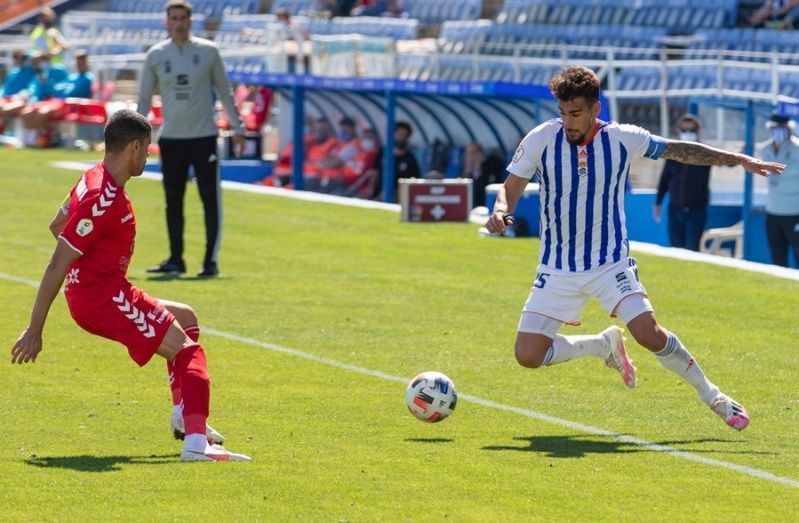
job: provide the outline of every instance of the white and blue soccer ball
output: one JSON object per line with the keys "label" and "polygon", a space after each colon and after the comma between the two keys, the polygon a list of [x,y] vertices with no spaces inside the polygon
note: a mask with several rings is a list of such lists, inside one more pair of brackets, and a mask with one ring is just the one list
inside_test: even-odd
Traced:
{"label": "white and blue soccer ball", "polygon": [[413,415],[420,420],[432,423],[441,421],[453,412],[457,403],[457,394],[454,383],[444,374],[436,371],[427,371],[416,376],[409,382],[406,393],[406,401],[408,408]]}

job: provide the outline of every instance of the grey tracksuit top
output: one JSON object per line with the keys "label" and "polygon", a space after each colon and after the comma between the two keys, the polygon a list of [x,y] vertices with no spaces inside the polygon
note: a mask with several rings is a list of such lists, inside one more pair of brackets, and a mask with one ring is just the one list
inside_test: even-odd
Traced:
{"label": "grey tracksuit top", "polygon": [[141,77],[137,112],[146,116],[151,108],[151,97],[157,84],[162,98],[163,124],[160,134],[160,138],[181,139],[214,136],[218,133],[214,120],[214,91],[221,102],[230,120],[233,131],[237,134],[244,134],[242,124],[234,104],[231,88],[217,46],[211,41],[190,35],[189,40],[180,48],[169,39],[153,45],[147,53]]}

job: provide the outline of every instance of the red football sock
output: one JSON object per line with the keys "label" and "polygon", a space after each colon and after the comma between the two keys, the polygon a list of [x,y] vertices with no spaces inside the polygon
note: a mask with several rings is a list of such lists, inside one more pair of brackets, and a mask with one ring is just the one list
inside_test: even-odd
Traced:
{"label": "red football sock", "polygon": [[[181,404],[182,400],[180,377],[176,375],[175,371],[174,362],[167,361],[167,366],[173,406],[177,406]],[[199,339],[200,333],[200,329],[199,325],[192,325],[185,328],[184,331],[191,340],[197,342]]]}
{"label": "red football sock", "polygon": [[206,421],[209,414],[210,380],[207,370],[207,363],[204,351],[198,343],[183,348],[178,354],[174,361],[176,376],[180,379],[183,398],[183,411],[185,434],[206,434]]}
{"label": "red football sock", "polygon": [[167,366],[170,389],[171,389],[172,400],[173,406],[177,406],[181,404],[182,400],[181,387],[179,376],[176,374],[174,362],[167,361]]}

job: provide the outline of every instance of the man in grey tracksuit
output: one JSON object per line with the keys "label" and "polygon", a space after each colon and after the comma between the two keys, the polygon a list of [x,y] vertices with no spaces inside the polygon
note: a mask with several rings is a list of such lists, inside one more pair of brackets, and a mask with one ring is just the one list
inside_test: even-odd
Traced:
{"label": "man in grey tracksuit", "polygon": [[184,221],[183,204],[189,168],[193,166],[205,213],[206,241],[205,257],[198,277],[215,277],[218,273],[218,253],[221,237],[221,194],[216,142],[218,132],[214,120],[214,92],[220,100],[231,121],[237,155],[243,148],[245,140],[243,127],[233,100],[232,91],[217,47],[213,42],[190,35],[192,5],[184,0],[169,0],[166,5],[166,25],[170,38],[151,47],[142,70],[137,111],[146,116],[150,110],[153,91],[157,85],[162,98],[163,124],[158,142],[160,149],[171,256],[163,262],[148,269],[152,273],[185,273],[186,267],[183,258],[183,237]]}

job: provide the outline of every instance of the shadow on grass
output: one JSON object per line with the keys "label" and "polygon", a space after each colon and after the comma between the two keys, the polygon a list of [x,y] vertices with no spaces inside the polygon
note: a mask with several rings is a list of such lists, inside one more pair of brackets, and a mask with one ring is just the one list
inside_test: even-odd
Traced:
{"label": "shadow on grass", "polygon": [[[200,281],[223,280],[233,279],[232,277],[223,275],[218,275],[214,277],[203,277],[192,275],[170,273],[168,274],[149,275],[145,277],[145,281],[164,282],[191,282]],[[138,278],[130,278],[132,281]]]}
{"label": "shadow on grass", "polygon": [[34,457],[26,459],[25,462],[30,465],[43,468],[63,468],[83,472],[108,472],[121,470],[121,465],[147,465],[174,464],[179,457],[179,453],[174,454],[139,456],[94,456],[88,455],[45,457]]}
{"label": "shadow on grass", "polygon": [[[658,451],[668,453],[668,450],[661,448],[656,449],[630,442],[621,441],[614,439],[599,439],[595,436],[587,435],[565,435],[561,436],[544,436],[514,437],[514,441],[523,441],[528,443],[521,446],[499,445],[481,447],[483,450],[496,451],[509,451],[545,453],[548,457],[565,458],[583,457],[588,454],[604,454],[613,453],[617,454]],[[668,446],[679,452],[704,453],[723,452],[721,453],[769,454],[756,451],[734,451],[707,449],[688,449],[674,447],[680,445],[703,443],[735,443],[735,441],[709,438],[692,440],[652,442],[653,445]]]}
{"label": "shadow on grass", "polygon": [[450,443],[455,441],[450,438],[406,438],[405,440],[406,442],[421,443]]}

